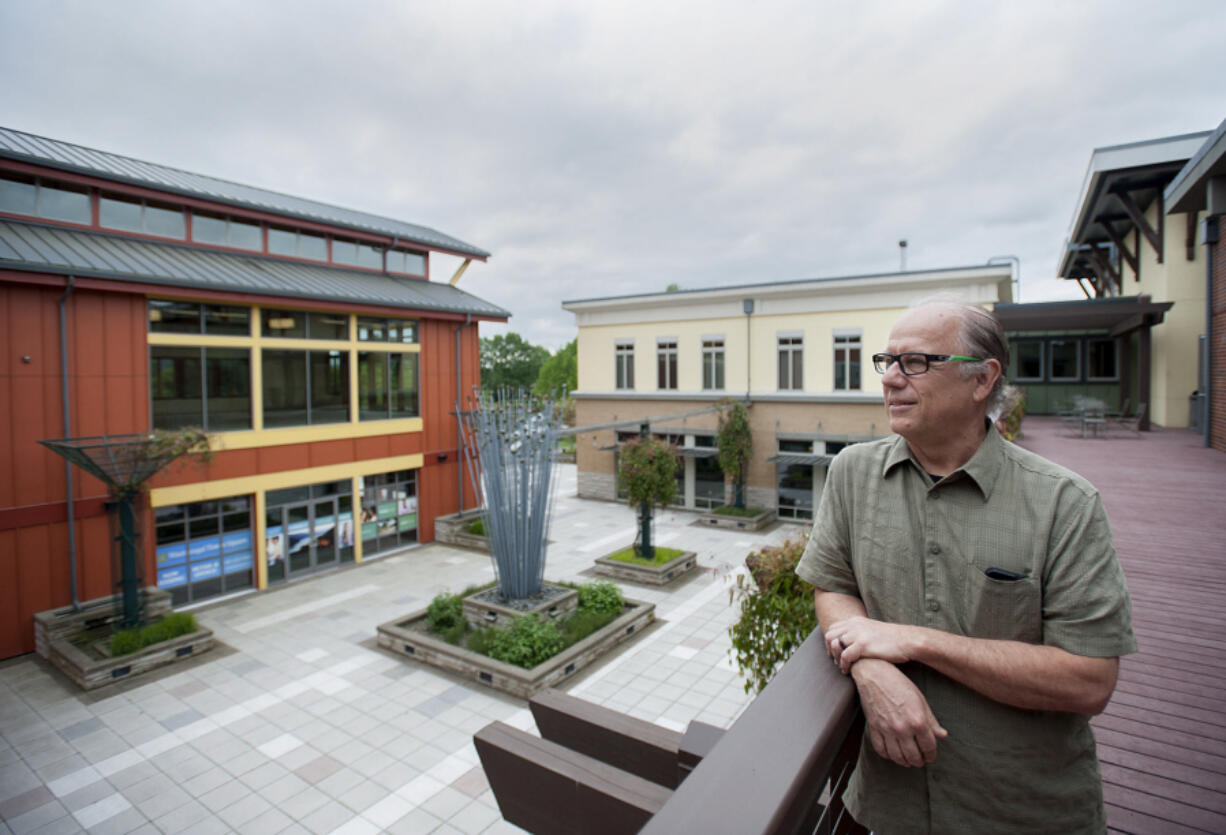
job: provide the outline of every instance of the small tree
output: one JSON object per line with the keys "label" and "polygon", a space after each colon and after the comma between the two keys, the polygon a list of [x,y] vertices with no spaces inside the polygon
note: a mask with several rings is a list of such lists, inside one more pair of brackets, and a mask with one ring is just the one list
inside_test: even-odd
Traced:
{"label": "small tree", "polygon": [[676,499],[676,473],[680,453],[672,446],[664,441],[644,435],[637,439],[626,443],[619,450],[619,484],[628,493],[630,507],[638,506],[640,526],[637,547],[642,558],[654,559],[655,550],[651,540],[650,528],[654,506],[658,504],[667,505]]}
{"label": "small tree", "polygon": [[791,538],[778,547],[769,546],[745,558],[753,581],[747,583],[745,575],[738,575],[736,587],[730,591],[730,602],[739,602],[740,617],[730,629],[731,653],[743,677],[745,692],[760,692],[817,625],[812,586],[796,576],[795,567],[804,551],[805,537]]}
{"label": "small tree", "polygon": [[747,411],[744,402],[727,403],[719,416],[717,443],[719,464],[726,477],[732,478],[734,485],[734,507],[745,508],[744,495],[744,484],[747,468],[752,455],[752,438]]}

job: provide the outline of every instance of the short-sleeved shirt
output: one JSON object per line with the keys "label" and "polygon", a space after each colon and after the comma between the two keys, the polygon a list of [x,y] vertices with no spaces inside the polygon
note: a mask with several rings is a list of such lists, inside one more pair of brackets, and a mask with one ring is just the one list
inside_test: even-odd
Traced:
{"label": "short-sleeved shirt", "polygon": [[[845,448],[832,463],[814,528],[796,573],[819,589],[860,597],[870,619],[935,628],[963,636],[1051,645],[1082,656],[1115,657],[1135,651],[1127,591],[1098,492],[1083,478],[1003,439],[990,426],[980,448],[962,468],[933,483],[902,438],[897,436]],[[1099,768],[1089,718],[1081,714],[1020,709],[996,702],[922,664],[911,662],[899,667],[918,687],[949,737],[938,742],[937,760],[921,768],[905,768],[877,755],[866,737],[855,772],[843,798],[855,820],[881,833],[1105,832]]]}

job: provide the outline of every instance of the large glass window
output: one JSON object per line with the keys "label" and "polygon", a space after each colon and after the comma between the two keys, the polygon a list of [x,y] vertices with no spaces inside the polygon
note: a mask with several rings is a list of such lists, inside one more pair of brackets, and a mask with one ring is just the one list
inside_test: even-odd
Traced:
{"label": "large glass window", "polygon": [[407,470],[396,472],[366,476],[361,479],[361,531],[364,558],[416,543],[418,520],[416,470]]}
{"label": "large glass window", "polygon": [[327,239],[323,236],[294,230],[275,227],[268,227],[268,251],[272,254],[284,255],[319,261],[327,261]]}
{"label": "large glass window", "polygon": [[360,352],[358,360],[359,388],[359,420],[369,420],[414,417],[419,415],[418,354],[412,353]]}
{"label": "large glass window", "polygon": [[1077,380],[1080,376],[1080,342],[1074,338],[1064,340],[1049,340],[1048,345],[1050,354],[1049,365],[1049,380]]}
{"label": "large glass window", "polygon": [[778,390],[803,390],[803,337],[799,335],[779,335],[778,340]]}
{"label": "large glass window", "polygon": [[348,361],[346,351],[297,351],[263,350],[262,358],[264,427],[268,428],[342,422],[348,421]]}
{"label": "large glass window", "polygon": [[634,345],[632,341],[618,341],[615,345],[615,385],[617,389],[634,389]]}
{"label": "large glass window", "polygon": [[[725,481],[724,474],[718,463],[718,454],[709,454],[695,457],[695,488],[694,492],[695,506],[701,508],[710,508],[724,505],[724,495]],[[712,435],[696,435],[694,439],[694,447],[715,451],[717,439]]]}
{"label": "large glass window", "polygon": [[231,217],[203,212],[192,212],[192,240],[202,243],[258,251],[263,249],[261,225],[254,222],[245,222]]}
{"label": "large glass window", "polygon": [[387,255],[387,265],[386,269],[390,272],[404,273],[409,275],[422,276],[426,275],[426,258],[423,254],[398,250],[388,250]]}
{"label": "large glass window", "polygon": [[300,311],[265,308],[261,312],[262,331],[265,336],[283,338],[301,338],[339,340],[348,340],[349,326],[349,318],[348,314],[332,313],[311,313]]}
{"label": "large glass window", "polygon": [[[381,250],[375,247],[355,241],[339,238],[333,238],[332,245],[332,259],[334,263],[374,269],[382,269],[383,263],[383,255]],[[403,252],[400,259],[403,263]]]}
{"label": "large glass window", "polygon": [[725,386],[725,376],[724,372],[725,362],[724,342],[723,337],[703,339],[702,346],[703,380],[703,390],[723,390]]}
{"label": "large glass window", "polygon": [[251,428],[250,354],[248,349],[191,347],[150,346],[150,380],[153,428],[172,429],[198,425],[210,431],[231,431]]}
{"label": "large glass window", "polygon": [[1018,382],[1031,381],[1040,381],[1044,380],[1043,365],[1043,342],[1038,340],[1014,341],[1010,346],[1013,354],[1012,365],[1014,370],[1013,379]]}
{"label": "large glass window", "polygon": [[180,207],[112,194],[102,193],[99,203],[99,226],[134,231],[156,236],[180,239],[186,238],[186,224],[184,210]]}
{"label": "large glass window", "polygon": [[677,389],[678,385],[677,376],[677,341],[673,339],[660,339],[657,343],[657,373],[658,378],[657,387],[661,389]]}
{"label": "large glass window", "polygon": [[56,220],[88,225],[93,220],[88,187],[14,173],[0,174],[0,211],[26,215],[34,215]]}
{"label": "large glass window", "polygon": [[1092,338],[1087,341],[1087,379],[1094,381],[1112,381],[1118,379],[1117,353],[1117,344],[1114,338]]}
{"label": "large glass window", "polygon": [[236,306],[200,304],[193,302],[151,299],[147,303],[149,331],[156,333],[186,333],[216,335],[250,336],[250,308]]}
{"label": "large glass window", "polygon": [[240,496],[211,501],[155,508],[157,586],[170,591],[173,605],[182,605],[254,587],[254,552],[250,497]]}
{"label": "large glass window", "polygon": [[[815,465],[811,463],[793,463],[786,460],[777,462],[777,475],[778,503],[777,514],[780,518],[809,520],[813,518],[814,473]],[[786,453],[799,453],[810,456],[814,451],[814,441],[778,439],[778,451],[783,459]]]}
{"label": "large glass window", "polygon": [[418,324],[416,320],[393,319],[369,317],[357,317],[358,341],[381,342],[388,342],[404,344],[416,344],[418,340]]}
{"label": "large glass window", "polygon": [[845,331],[834,333],[834,387],[835,391],[848,390],[861,390],[861,335],[859,331]]}
{"label": "large glass window", "polygon": [[353,562],[355,533],[351,481],[345,480],[300,486],[270,491],[265,495],[266,510],[264,555],[269,583],[278,583],[334,567],[340,563]]}

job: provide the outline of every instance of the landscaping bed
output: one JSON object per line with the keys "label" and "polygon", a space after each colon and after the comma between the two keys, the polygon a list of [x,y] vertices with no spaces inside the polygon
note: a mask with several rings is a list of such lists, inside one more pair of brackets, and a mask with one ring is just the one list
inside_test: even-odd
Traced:
{"label": "landscaping bed", "polygon": [[[527,699],[544,688],[556,686],[650,624],[654,618],[654,604],[622,598],[617,588],[607,583],[598,583],[569,590],[577,602],[569,615],[561,616],[554,597],[544,600],[544,609],[503,619],[504,626],[486,627],[485,601],[471,606],[472,599],[483,593],[465,596],[440,595],[425,609],[378,627],[378,645],[426,664],[445,669],[507,693]],[[476,612],[478,623],[468,620],[468,614]]]}
{"label": "landscaping bed", "polygon": [[756,531],[766,527],[775,521],[776,513],[775,509],[749,508],[737,508],[729,506],[722,506],[702,514],[693,524],[705,527],[714,527],[737,530],[750,531]]}
{"label": "landscaping bed", "polygon": [[633,547],[629,547],[595,559],[595,571],[599,574],[631,582],[649,585],[665,585],[697,568],[696,552],[656,547],[656,559],[649,562],[636,554]]}
{"label": "landscaping bed", "polygon": [[484,534],[482,516],[479,512],[469,511],[465,513],[450,514],[437,517],[435,521],[435,539],[446,544],[456,545],[486,552],[490,551],[488,538]]}

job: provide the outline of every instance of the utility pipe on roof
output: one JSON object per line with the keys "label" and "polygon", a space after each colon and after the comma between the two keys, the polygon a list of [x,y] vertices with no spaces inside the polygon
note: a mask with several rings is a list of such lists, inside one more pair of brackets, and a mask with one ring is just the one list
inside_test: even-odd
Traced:
{"label": "utility pipe on roof", "polygon": [[1220,220],[1218,216],[1208,215],[1202,221],[1206,265],[1205,269],[1206,281],[1206,324],[1205,353],[1203,366],[1204,378],[1201,382],[1202,407],[1201,423],[1203,438],[1203,445],[1207,447],[1211,446],[1211,429],[1210,420],[1212,413],[1211,405],[1213,382],[1212,366],[1213,342],[1213,319],[1214,303],[1213,260],[1215,245],[1220,239]]}
{"label": "utility pipe on roof", "polygon": [[[60,361],[63,438],[71,437],[70,404],[70,390],[68,377],[66,303],[74,289],[74,276],[68,275],[65,292],[58,302],[58,309],[60,336]],[[77,579],[73,464],[65,458],[66,503],[71,602],[74,610],[80,612],[80,604],[77,591]]]}
{"label": "utility pipe on roof", "polygon": [[1001,256],[994,256],[987,261],[989,265],[1006,261],[1010,262],[1011,270],[1011,283],[1015,285],[1013,303],[1020,303],[1020,259],[1014,255],[1003,255]]}

